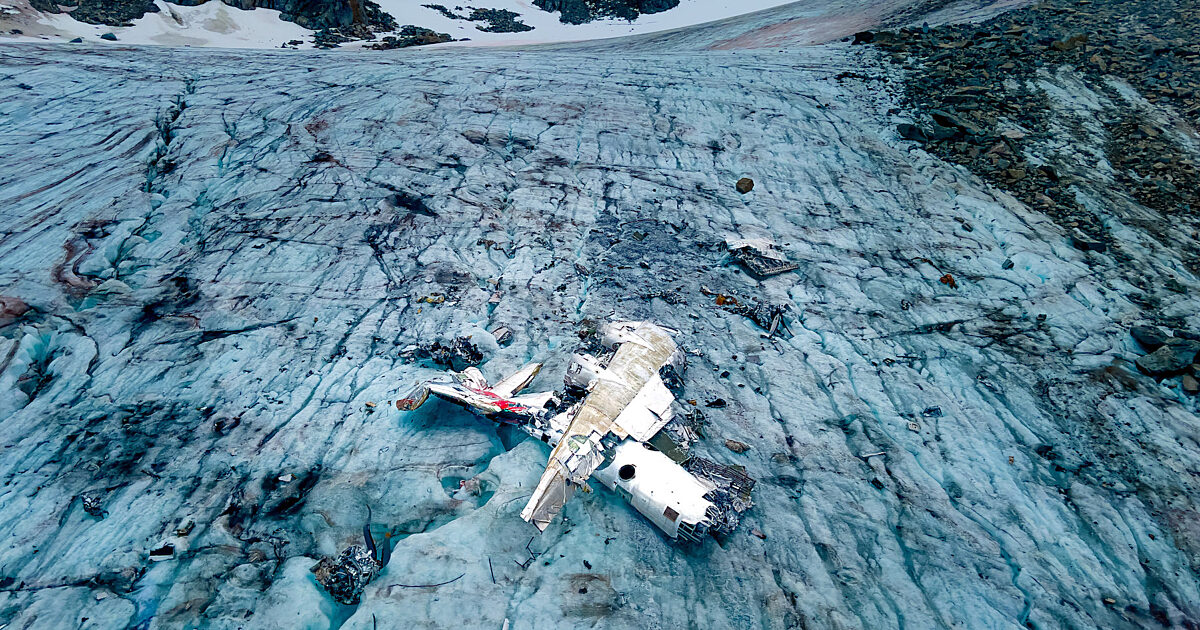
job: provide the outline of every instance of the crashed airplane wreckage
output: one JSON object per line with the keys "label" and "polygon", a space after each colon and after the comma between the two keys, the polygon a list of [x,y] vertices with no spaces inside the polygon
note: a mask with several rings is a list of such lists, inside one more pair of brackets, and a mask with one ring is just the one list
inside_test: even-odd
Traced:
{"label": "crashed airplane wreckage", "polygon": [[741,264],[751,276],[760,280],[776,275],[797,269],[800,265],[788,261],[785,255],[779,251],[774,242],[767,239],[726,239],[726,247],[732,260]]}
{"label": "crashed airplane wreckage", "polygon": [[691,427],[673,413],[672,404],[675,399],[666,382],[677,382],[686,361],[667,329],[648,322],[616,322],[605,327],[601,337],[601,353],[574,353],[565,378],[568,402],[560,401],[553,392],[520,394],[539,372],[542,364],[532,363],[492,386],[475,367],[453,374],[453,380],[427,382],[396,403],[400,410],[415,410],[432,394],[500,423],[512,424],[553,447],[546,469],[521,516],[543,532],[578,487],[590,492],[587,481],[593,477],[624,498],[669,537],[697,541],[707,534],[723,535],[732,532],[739,523],[740,514],[752,506],[751,491],[755,482],[741,470],[687,454],[687,447],[697,438]]}

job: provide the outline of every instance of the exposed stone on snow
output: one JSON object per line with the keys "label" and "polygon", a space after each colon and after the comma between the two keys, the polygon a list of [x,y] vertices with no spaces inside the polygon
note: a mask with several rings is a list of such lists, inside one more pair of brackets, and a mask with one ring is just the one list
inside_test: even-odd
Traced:
{"label": "exposed stone on snow", "polygon": [[726,448],[736,453],[743,453],[750,449],[750,446],[742,442],[730,439],[726,439],[725,444]]}
{"label": "exposed stone on snow", "polygon": [[1168,338],[1165,344],[1152,353],[1138,358],[1135,363],[1141,371],[1151,376],[1162,377],[1176,375],[1183,373],[1197,360],[1197,356],[1200,352],[1200,342],[1175,338]]}
{"label": "exposed stone on snow", "polygon": [[1137,325],[1130,328],[1130,335],[1143,347],[1149,352],[1157,350],[1165,344],[1169,336],[1156,326],[1144,325]]}

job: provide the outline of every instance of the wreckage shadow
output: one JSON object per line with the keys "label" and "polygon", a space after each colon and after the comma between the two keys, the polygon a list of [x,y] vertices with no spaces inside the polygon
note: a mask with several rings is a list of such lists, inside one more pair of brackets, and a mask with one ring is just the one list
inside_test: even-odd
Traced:
{"label": "wreckage shadow", "polygon": [[494,425],[497,436],[505,451],[510,451],[530,437],[529,435],[523,432],[514,425],[501,424],[499,425]]}
{"label": "wreckage shadow", "polygon": [[[504,452],[508,452],[530,437],[513,424],[500,424],[474,414],[448,401],[432,398],[418,409],[402,415],[399,420],[400,425],[417,432],[432,431],[444,431],[458,429],[477,430],[486,435],[490,431]],[[500,455],[499,450],[489,456]]]}

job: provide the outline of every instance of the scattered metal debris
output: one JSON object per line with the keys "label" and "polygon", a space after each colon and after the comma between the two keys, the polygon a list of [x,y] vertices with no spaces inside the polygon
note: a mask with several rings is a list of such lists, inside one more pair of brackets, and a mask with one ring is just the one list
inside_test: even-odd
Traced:
{"label": "scattered metal debris", "polygon": [[665,440],[653,440],[655,447],[662,451],[674,460],[681,462],[685,460],[691,445],[701,439],[703,428],[707,421],[703,413],[699,409],[691,408],[684,412],[674,415],[671,421],[666,424],[660,433]]}
{"label": "scattered metal debris", "polygon": [[681,371],[672,364],[666,364],[659,369],[659,376],[665,386],[673,392],[677,392],[683,389],[683,384]]}
{"label": "scattered metal debris", "polygon": [[729,312],[747,317],[753,321],[760,327],[767,331],[768,338],[773,337],[778,331],[784,330],[789,338],[792,334],[783,316],[788,312],[787,306],[767,303],[753,298],[747,303],[743,303],[735,296],[715,292],[702,285],[701,290],[705,295],[714,296],[716,305]]}
{"label": "scattered metal debris", "polygon": [[149,559],[152,561],[161,561],[169,559],[174,556],[175,548],[173,544],[166,543],[160,547],[154,549],[149,552]]}
{"label": "scattered metal debris", "polygon": [[753,276],[757,279],[761,279],[797,269],[798,265],[787,260],[785,255],[778,250],[774,242],[766,239],[726,239],[726,246],[732,259],[739,263]]}
{"label": "scattered metal debris", "polygon": [[319,584],[339,603],[353,605],[359,602],[364,588],[375,576],[382,567],[364,545],[352,545],[335,558],[325,557],[310,569]]}
{"label": "scattered metal debris", "polygon": [[[697,540],[708,532],[727,533],[738,523],[738,514],[752,505],[748,494],[755,483],[739,471],[697,458],[687,459],[687,448],[697,433],[690,416],[674,424],[675,397],[667,382],[680,387],[685,361],[669,330],[648,322],[617,322],[604,327],[598,336],[593,332],[580,336],[590,351],[574,354],[563,381],[568,391],[561,400],[552,392],[520,394],[538,374],[542,364],[531,363],[492,386],[476,367],[454,373],[452,381],[432,381],[420,385],[395,403],[400,410],[415,410],[433,394],[500,423],[511,424],[553,447],[547,467],[521,517],[544,531],[578,487],[588,492],[587,479],[594,478],[620,495],[670,537]],[[525,569],[536,555],[526,546],[532,557],[521,567]]]}
{"label": "scattered metal debris", "polygon": [[483,361],[483,354],[469,337],[459,337],[448,343],[436,341],[426,348],[417,349],[416,356],[424,356],[436,364],[458,370],[471,366],[477,365]]}
{"label": "scattered metal debris", "polygon": [[760,327],[767,330],[767,336],[772,337],[781,329],[788,333],[788,338],[792,334],[783,317],[787,310],[786,306],[770,304],[754,300],[751,305],[741,304],[735,304],[728,306],[725,310],[747,317],[753,321]]}
{"label": "scattered metal debris", "polygon": [[80,496],[84,512],[98,520],[101,520],[108,516],[108,511],[103,508],[101,502],[101,497],[93,493],[86,493]]}
{"label": "scattered metal debris", "polygon": [[685,302],[684,298],[674,291],[658,289],[641,294],[639,298],[648,301],[657,298],[663,300],[666,304],[677,305]]}
{"label": "scattered metal debris", "polygon": [[516,562],[514,559],[514,563],[523,570],[528,568],[536,558],[542,554],[542,552],[533,552],[530,547],[535,537],[531,537],[524,549],[529,553],[529,557],[522,563]]}
{"label": "scattered metal debris", "polygon": [[[683,464],[684,468],[696,477],[706,481],[715,487],[703,496],[711,502],[706,514],[710,532],[719,535],[730,534],[739,524],[741,513],[753,506],[751,494],[755,481],[745,474],[745,468],[738,466],[725,466],[701,457],[692,457]],[[697,537],[705,533],[702,531],[693,531],[692,536]]]}
{"label": "scattered metal debris", "polygon": [[501,326],[489,332],[495,337],[495,339],[498,345],[503,346],[511,344],[513,337],[512,331],[507,327]]}
{"label": "scattered metal debris", "polygon": [[335,558],[325,557],[310,569],[317,581],[339,603],[350,605],[357,604],[365,587],[390,560],[390,541],[386,539],[382,549],[378,549],[370,531],[371,510],[368,505],[368,524],[363,526],[364,545],[352,545]]}

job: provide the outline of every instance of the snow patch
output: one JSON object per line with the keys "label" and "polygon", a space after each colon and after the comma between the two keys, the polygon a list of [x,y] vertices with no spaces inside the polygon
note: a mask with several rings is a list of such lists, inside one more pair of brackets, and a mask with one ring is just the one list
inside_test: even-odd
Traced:
{"label": "snow patch", "polygon": [[299,40],[306,42],[302,47],[311,47],[312,31],[282,19],[279,11],[267,9],[240,10],[217,1],[210,1],[198,6],[182,6],[159,1],[155,3],[161,11],[157,13],[148,13],[127,27],[88,24],[74,19],[68,13],[54,14],[41,14],[37,21],[39,28],[21,27],[28,32],[13,38],[26,41],[39,41],[80,37],[87,41],[103,42],[98,36],[112,32],[118,39],[115,44],[137,44],[229,48],[277,48],[288,41]]}
{"label": "snow patch", "polygon": [[559,21],[560,13],[543,11],[527,0],[486,0],[482,2],[456,3],[439,2],[452,10],[458,6],[509,10],[519,14],[522,22],[533,27],[532,31],[517,33],[489,33],[475,28],[480,23],[447,18],[436,10],[421,6],[427,4],[440,4],[435,0],[377,0],[382,8],[396,18],[398,24],[413,24],[449,34],[457,40],[470,39],[445,44],[441,46],[466,45],[470,46],[572,42],[658,32],[720,20],[787,4],[791,0],[682,0],[678,6],[665,12],[640,15],[636,20],[604,19],[580,25],[565,24]]}

